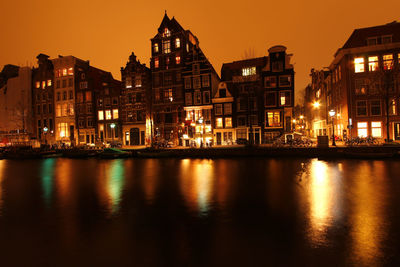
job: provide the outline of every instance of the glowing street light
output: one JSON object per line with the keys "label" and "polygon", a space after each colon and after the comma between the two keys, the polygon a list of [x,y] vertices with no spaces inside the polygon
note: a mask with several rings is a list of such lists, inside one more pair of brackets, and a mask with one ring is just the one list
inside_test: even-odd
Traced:
{"label": "glowing street light", "polygon": [[334,127],[334,117],[336,113],[333,109],[329,111],[329,116],[331,117],[332,123],[332,146],[336,146],[335,140]]}
{"label": "glowing street light", "polygon": [[321,104],[317,101],[312,104],[314,108],[318,109],[319,108]]}
{"label": "glowing street light", "polygon": [[301,120],[305,118],[303,117],[305,116],[301,115],[299,117]]}

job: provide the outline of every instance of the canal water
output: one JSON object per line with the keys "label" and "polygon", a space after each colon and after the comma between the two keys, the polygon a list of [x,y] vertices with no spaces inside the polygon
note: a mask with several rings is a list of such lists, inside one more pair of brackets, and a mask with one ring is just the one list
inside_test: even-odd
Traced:
{"label": "canal water", "polygon": [[246,158],[240,159],[156,159],[76,160],[59,158],[55,159],[17,161],[0,160],[0,266],[377,266],[400,265],[400,161],[342,160]]}

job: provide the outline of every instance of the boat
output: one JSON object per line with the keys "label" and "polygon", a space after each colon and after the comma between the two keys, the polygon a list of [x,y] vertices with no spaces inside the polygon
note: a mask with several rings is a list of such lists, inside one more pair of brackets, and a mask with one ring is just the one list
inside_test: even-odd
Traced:
{"label": "boat", "polygon": [[105,148],[102,152],[98,154],[99,157],[103,159],[110,159],[123,158],[127,158],[132,156],[132,153],[115,148]]}

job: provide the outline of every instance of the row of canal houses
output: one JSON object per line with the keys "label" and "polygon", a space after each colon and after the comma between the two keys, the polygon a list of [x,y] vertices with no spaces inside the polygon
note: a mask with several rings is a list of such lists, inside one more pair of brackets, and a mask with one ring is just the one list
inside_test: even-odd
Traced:
{"label": "row of canal houses", "polygon": [[[111,73],[91,66],[89,61],[85,61],[72,56],[59,56],[53,59],[43,54],[37,55],[38,67],[32,69],[7,65],[1,74],[0,100],[5,113],[5,120],[12,121],[16,119],[11,114],[20,114],[18,129],[0,129],[2,136],[11,138],[11,133],[25,134],[43,144],[94,145],[101,143],[119,143],[125,146],[141,146],[162,142],[173,145],[190,146],[226,145],[249,142],[255,144],[264,143],[281,134],[292,131],[292,123],[294,99],[294,70],[285,46],[276,46],[269,48],[267,56],[249,59],[223,64],[220,77],[199,46],[199,39],[189,30],[185,30],[174,18],[170,19],[166,13],[157,32],[151,40],[151,53],[150,68],[140,62],[132,52],[125,67],[121,67],[121,81],[114,79]],[[31,90],[29,94],[20,93],[19,97],[31,97],[28,102],[33,106],[27,109],[8,105],[7,94],[7,90],[18,91],[15,80],[21,78],[19,74],[22,69],[31,73]]]}

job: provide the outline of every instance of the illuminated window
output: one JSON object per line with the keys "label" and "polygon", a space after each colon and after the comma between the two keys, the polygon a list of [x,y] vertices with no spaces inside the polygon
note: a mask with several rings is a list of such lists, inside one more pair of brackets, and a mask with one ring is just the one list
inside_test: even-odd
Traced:
{"label": "illuminated window", "polygon": [[180,40],[181,39],[177,38],[175,40],[175,46],[176,48],[180,48],[181,44],[180,45]]}
{"label": "illuminated window", "polygon": [[163,53],[166,54],[171,52],[170,45],[170,40],[163,40],[162,44],[163,46]]}
{"label": "illuminated window", "polygon": [[154,46],[154,53],[158,53],[159,51],[159,47],[158,43],[155,43]]}
{"label": "illuminated window", "polygon": [[168,28],[165,28],[163,33],[163,37],[170,37],[171,33]]}
{"label": "illuminated window", "polygon": [[180,64],[181,60],[181,57],[180,56],[176,56],[176,64]]}
{"label": "illuminated window", "polygon": [[68,132],[69,130],[68,123],[58,123],[58,127],[59,137],[61,137],[61,138],[69,136],[69,132]]}
{"label": "illuminated window", "polygon": [[216,118],[216,128],[222,128],[223,126],[223,119],[221,118]]}
{"label": "illuminated window", "polygon": [[288,75],[284,75],[286,76],[279,76],[279,86],[282,87],[290,87],[291,85],[291,77]]}
{"label": "illuminated window", "polygon": [[171,103],[173,100],[173,94],[172,89],[168,89],[167,92],[168,98]]}
{"label": "illuminated window", "polygon": [[370,102],[371,114],[373,116],[380,116],[381,114],[381,101],[379,100],[373,100]]}
{"label": "illuminated window", "polygon": [[357,101],[356,104],[357,116],[367,116],[367,102],[365,101]]}
{"label": "illuminated window", "polygon": [[67,116],[68,106],[68,104],[64,103],[66,104],[62,104],[62,114],[60,115],[64,116]]}
{"label": "illuminated window", "polygon": [[73,68],[69,68],[68,71],[68,75],[73,75]]}
{"label": "illuminated window", "polygon": [[279,111],[271,111],[267,112],[267,117],[266,115],[267,120],[266,123],[266,127],[281,127],[281,112]]}
{"label": "illuminated window", "polygon": [[99,112],[98,110],[98,120],[104,120],[104,111],[100,110]]}
{"label": "illuminated window", "polygon": [[40,81],[37,81],[36,84],[36,88],[40,88]]}
{"label": "illuminated window", "polygon": [[62,72],[63,76],[67,76],[67,69],[63,69]]}
{"label": "illuminated window", "polygon": [[280,99],[280,105],[283,106],[290,106],[291,104],[291,92],[289,91],[283,91],[285,92],[281,92],[279,93]]}
{"label": "illuminated window", "polygon": [[74,104],[68,104],[68,115],[73,116],[74,114]]}
{"label": "illuminated window", "polygon": [[382,122],[371,122],[371,133],[372,137],[378,137],[378,138],[382,137]]}
{"label": "illuminated window", "polygon": [[366,122],[358,122],[357,125],[357,131],[358,137],[362,137],[361,138],[369,136],[368,135],[368,123]]}
{"label": "illuminated window", "polygon": [[142,81],[141,76],[136,76],[135,79],[135,87],[141,87],[142,85]]}
{"label": "illuminated window", "polygon": [[360,73],[365,71],[364,68],[364,58],[360,57],[361,58],[356,58],[354,59],[355,73]]}
{"label": "illuminated window", "polygon": [[126,77],[125,84],[126,88],[131,88],[132,86],[132,78],[130,77]]}
{"label": "illuminated window", "polygon": [[44,81],[42,81],[42,89],[45,89],[46,85],[46,82]]}
{"label": "illuminated window", "polygon": [[249,67],[247,68],[242,68],[242,76],[246,76],[255,75],[256,73],[256,67]]}
{"label": "illuminated window", "polygon": [[264,82],[264,86],[267,88],[273,88],[277,86],[277,83],[276,76],[268,76],[270,77],[265,77]]}
{"label": "illuminated window", "polygon": [[232,118],[230,117],[226,117],[225,120],[225,127],[228,128],[232,127]]}
{"label": "illuminated window", "polygon": [[396,101],[395,99],[391,99],[389,107],[389,115],[396,115]]}
{"label": "illuminated window", "polygon": [[47,80],[47,85],[48,87],[52,85],[52,81],[51,80]]}
{"label": "illuminated window", "polygon": [[118,119],[119,118],[118,114],[119,116],[118,111],[118,109],[114,109],[112,110],[113,114],[113,119]]}
{"label": "illuminated window", "polygon": [[384,70],[389,70],[393,68],[393,55],[391,54],[387,54],[389,55],[383,55],[383,64]]}
{"label": "illuminated window", "polygon": [[107,120],[111,120],[112,119],[111,110],[106,110],[105,113],[105,119]]}
{"label": "illuminated window", "polygon": [[61,106],[62,105],[58,104],[56,106],[56,117],[61,117]]}
{"label": "illuminated window", "polygon": [[155,58],[154,63],[155,68],[159,68],[159,59],[157,58]]}
{"label": "illuminated window", "polygon": [[91,91],[86,91],[85,96],[86,103],[87,102],[91,102],[92,100],[92,95]]}
{"label": "illuminated window", "polygon": [[371,56],[373,57],[368,57],[369,72],[370,71],[375,71],[377,70],[379,65],[378,62],[378,56]]}

